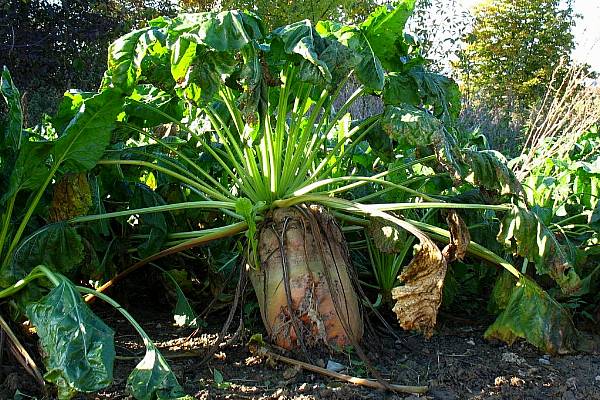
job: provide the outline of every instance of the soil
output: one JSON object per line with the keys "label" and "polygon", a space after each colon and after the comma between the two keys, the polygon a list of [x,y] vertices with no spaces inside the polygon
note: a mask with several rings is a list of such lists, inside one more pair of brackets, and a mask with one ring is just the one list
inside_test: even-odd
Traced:
{"label": "soil", "polygon": [[[424,396],[390,393],[341,382],[279,363],[253,357],[245,343],[253,333],[264,333],[256,310],[246,321],[243,337],[235,342],[221,346],[206,364],[200,364],[203,356],[214,341],[226,316],[226,309],[209,318],[209,326],[199,331],[174,327],[166,304],[156,304],[149,298],[136,297],[136,308],[132,299],[126,306],[169,358],[170,365],[185,391],[197,399],[442,399],[600,399],[600,357],[598,353],[549,357],[522,341],[511,346],[484,340],[483,333],[489,321],[482,322],[459,320],[444,314],[440,316],[435,334],[428,341],[420,335],[398,329],[396,333],[400,339],[384,335],[366,339],[365,350],[374,367],[391,383],[406,385],[426,385],[430,388]],[[99,393],[78,395],[76,399],[132,399],[124,391],[127,376],[138,361],[143,348],[138,336],[118,313],[99,304],[93,304],[94,311],[115,329],[117,355],[131,359],[116,361],[114,385]],[[42,394],[31,378],[6,354],[1,363],[0,376],[0,399],[53,399],[53,394]],[[331,356],[323,356],[313,359],[314,363],[324,365],[331,359],[343,366],[342,373],[369,378],[369,370],[354,352],[348,351]],[[302,354],[287,354],[301,360]],[[236,331],[238,317],[230,330]],[[29,349],[36,353],[33,340]]]}

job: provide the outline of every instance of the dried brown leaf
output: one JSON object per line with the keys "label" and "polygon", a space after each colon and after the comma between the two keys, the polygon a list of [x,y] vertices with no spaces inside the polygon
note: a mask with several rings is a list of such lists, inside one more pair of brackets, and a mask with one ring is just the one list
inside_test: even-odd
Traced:
{"label": "dried brown leaf", "polygon": [[455,260],[462,260],[466,254],[467,248],[470,242],[470,235],[467,227],[465,223],[456,211],[451,210],[447,213],[446,220],[449,228],[450,236],[450,242],[442,251],[443,254],[447,262],[451,262]]}
{"label": "dried brown leaf", "polygon": [[436,323],[438,309],[441,304],[443,286],[447,268],[447,262],[439,248],[425,236],[421,241],[419,249],[412,260],[399,277],[399,279],[406,284],[392,289],[392,298],[397,301],[393,309],[396,314],[400,325],[403,329],[421,331],[427,337],[431,336]]}
{"label": "dried brown leaf", "polygon": [[53,222],[61,221],[70,219],[74,217],[86,214],[92,205],[92,199],[91,192],[86,173],[64,175],[58,182],[54,188],[53,197],[49,211],[49,219]]}

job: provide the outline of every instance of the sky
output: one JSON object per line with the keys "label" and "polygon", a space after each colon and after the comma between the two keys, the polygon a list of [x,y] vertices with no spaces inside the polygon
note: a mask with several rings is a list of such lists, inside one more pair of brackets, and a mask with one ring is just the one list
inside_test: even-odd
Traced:
{"label": "sky", "polygon": [[[600,0],[573,0],[573,5],[575,13],[583,15],[576,20],[576,25],[573,29],[576,43],[576,47],[573,53],[574,60],[590,64],[595,71],[600,72]],[[469,8],[483,1],[481,0],[461,0],[464,6]]]}

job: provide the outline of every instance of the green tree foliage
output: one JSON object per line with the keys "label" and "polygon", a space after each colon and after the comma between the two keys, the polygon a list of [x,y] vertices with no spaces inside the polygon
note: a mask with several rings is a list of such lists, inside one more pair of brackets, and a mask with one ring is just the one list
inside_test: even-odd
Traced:
{"label": "green tree foliage", "polygon": [[468,87],[470,93],[474,93],[490,106],[517,112],[539,99],[552,77],[552,73],[562,58],[569,62],[571,50],[574,46],[574,37],[571,31],[575,17],[570,0],[565,2],[558,0],[488,0],[474,9],[475,22],[473,31],[468,40],[468,45],[462,55],[461,69],[463,74],[463,80]]}

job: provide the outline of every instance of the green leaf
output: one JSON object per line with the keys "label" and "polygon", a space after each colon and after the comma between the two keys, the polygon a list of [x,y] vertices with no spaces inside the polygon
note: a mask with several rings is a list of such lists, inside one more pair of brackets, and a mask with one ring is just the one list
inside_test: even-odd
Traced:
{"label": "green leaf", "polygon": [[380,252],[387,253],[398,253],[403,249],[406,244],[408,237],[405,230],[400,229],[397,225],[382,218],[372,218],[369,225],[369,233]]}
{"label": "green leaf", "polygon": [[247,12],[234,10],[232,11],[195,13],[196,14],[182,14],[175,18],[169,28],[176,36],[180,36],[190,41],[210,48],[216,51],[225,52],[229,52],[242,49],[256,40],[262,38],[264,29],[261,21],[255,16]]}
{"label": "green leaf", "polygon": [[75,275],[84,258],[84,246],[81,237],[74,228],[63,223],[54,223],[46,226],[23,240],[14,253],[11,261],[6,269],[2,271],[2,284],[11,284],[22,278],[38,265],[45,265],[56,271],[71,277]]}
{"label": "green leaf", "polygon": [[579,291],[581,281],[566,253],[552,232],[546,227],[535,213],[524,207],[513,205],[512,209],[503,218],[497,240],[512,249],[514,253],[527,258],[535,264],[536,270],[539,275],[548,274],[556,281],[565,295]]}
{"label": "green leaf", "polygon": [[135,368],[129,376],[127,380],[126,389],[128,393],[138,400],[173,400],[180,399],[193,400],[191,396],[186,396],[183,390],[169,366],[166,360],[152,342],[146,342],[146,354],[142,360]]}
{"label": "green leaf", "polygon": [[[202,325],[202,324],[183,292],[177,280],[172,274],[175,273],[180,272],[176,270],[166,271],[161,268],[163,274],[171,283],[176,293],[176,305],[173,313],[174,315],[175,325],[181,327],[186,327],[197,328]],[[181,272],[185,275],[185,271]]]}
{"label": "green leaf", "polygon": [[113,364],[115,356],[114,340],[114,332],[97,317],[84,302],[74,285],[66,278],[56,274],[61,283],[49,292],[50,293],[38,302],[27,306],[26,314],[36,328],[44,356],[44,362],[47,371],[44,377],[47,381],[57,385],[60,399],[69,399],[78,392],[94,392],[110,385],[113,379]]}
{"label": "green leaf", "polygon": [[522,276],[517,285],[513,290],[505,309],[496,320],[486,331],[484,335],[487,339],[495,338],[511,344],[518,338],[522,338],[544,351],[551,354],[563,354],[572,352],[578,348],[579,335],[568,312],[533,281]]}
{"label": "green leaf", "polygon": [[121,37],[109,46],[108,53],[108,68],[105,74],[101,87],[102,89],[113,88],[124,93],[130,93],[136,85],[139,78],[142,73],[142,62],[147,53],[156,42],[160,43],[165,41],[165,30],[160,28],[148,27],[133,31]]}
{"label": "green leaf", "polygon": [[[138,251],[141,257],[147,257],[158,252],[165,241],[168,233],[167,221],[164,213],[148,213],[139,216],[140,226],[143,231],[149,233],[149,237],[147,241],[137,247]],[[148,186],[141,184],[136,184],[130,204],[131,209],[136,209],[164,205],[165,203],[161,196],[151,190]]]}
{"label": "green leaf", "polygon": [[415,5],[415,0],[400,0],[394,4],[393,8],[389,10],[388,6],[382,6],[376,9],[360,26],[372,47],[375,54],[380,60],[384,68],[389,71],[396,71],[401,70],[402,66],[401,56],[403,55],[402,48],[403,35],[402,35],[406,22],[411,15]]}
{"label": "green leaf", "polygon": [[222,374],[219,370],[215,368],[213,371],[213,376],[214,382],[218,385],[223,383],[224,381],[223,375]]}
{"label": "green leaf", "polygon": [[71,121],[54,145],[53,153],[55,165],[63,164],[65,170],[72,173],[86,171],[94,167],[103,154],[110,141],[112,131],[114,127],[117,115],[122,111],[123,99],[117,91],[108,89],[90,98],[83,103],[79,111]]}
{"label": "green leaf", "polygon": [[1,137],[0,144],[5,144],[2,146],[16,152],[21,147],[21,143],[23,140],[23,112],[21,109],[21,95],[13,82],[8,69],[5,65],[0,80],[0,90],[8,107],[8,120],[4,131]]}
{"label": "green leaf", "polygon": [[53,146],[53,142],[24,142],[20,150],[9,178],[8,186],[0,199],[0,205],[5,203],[11,198],[23,190],[38,190],[46,181],[50,172],[50,163],[49,156],[52,152]]}
{"label": "green leaf", "polygon": [[497,314],[506,309],[506,307],[509,302],[512,292],[515,287],[515,276],[505,270],[500,273],[492,290],[488,304],[488,311],[492,314]]}
{"label": "green leaf", "polygon": [[408,104],[414,106],[419,106],[422,101],[419,95],[419,88],[418,84],[413,77],[407,74],[394,72],[387,75],[385,85],[383,92],[383,100],[385,105],[394,105],[398,106],[404,104]]}
{"label": "green leaf", "polygon": [[79,111],[85,100],[86,100],[93,96],[97,93],[76,91],[72,90],[65,93],[59,105],[57,113],[51,117],[50,121],[53,128],[58,132],[62,132],[68,126],[71,121]]}
{"label": "green leaf", "polygon": [[20,148],[23,140],[22,127],[23,129],[23,116],[21,106],[21,99],[19,91],[13,83],[8,67],[4,66],[0,81],[0,91],[8,106],[8,118],[5,130],[2,134],[2,140],[0,144],[4,143],[4,147],[16,151]]}
{"label": "green leaf", "polygon": [[161,124],[170,123],[172,120],[160,114],[155,111],[141,105],[139,103],[149,105],[158,110],[177,120],[183,119],[183,111],[178,98],[150,84],[139,84],[135,89],[129,98],[135,102],[126,102],[124,110],[127,115],[127,122],[136,124],[142,127],[155,127]]}
{"label": "green leaf", "polygon": [[309,20],[304,20],[275,29],[270,35],[271,41],[271,53],[278,55],[282,53],[289,55],[295,55],[300,64],[300,80],[315,83],[322,82],[331,82],[332,78],[332,74],[326,63],[320,58],[319,54],[325,50],[327,46],[327,42],[318,34]]}
{"label": "green leaf", "polygon": [[[385,77],[381,63],[375,54],[363,31],[355,26],[345,26],[338,23],[327,21],[319,21],[316,26],[316,30],[322,37],[335,40],[340,43],[336,46],[330,45],[329,48],[335,48],[337,54],[339,54],[337,62],[343,62],[346,66],[341,73],[338,68],[333,68],[332,63],[326,61],[332,74],[338,74],[344,76],[353,68],[359,81],[369,88],[378,91],[383,89]],[[343,49],[347,49],[346,50],[344,55]]]}

